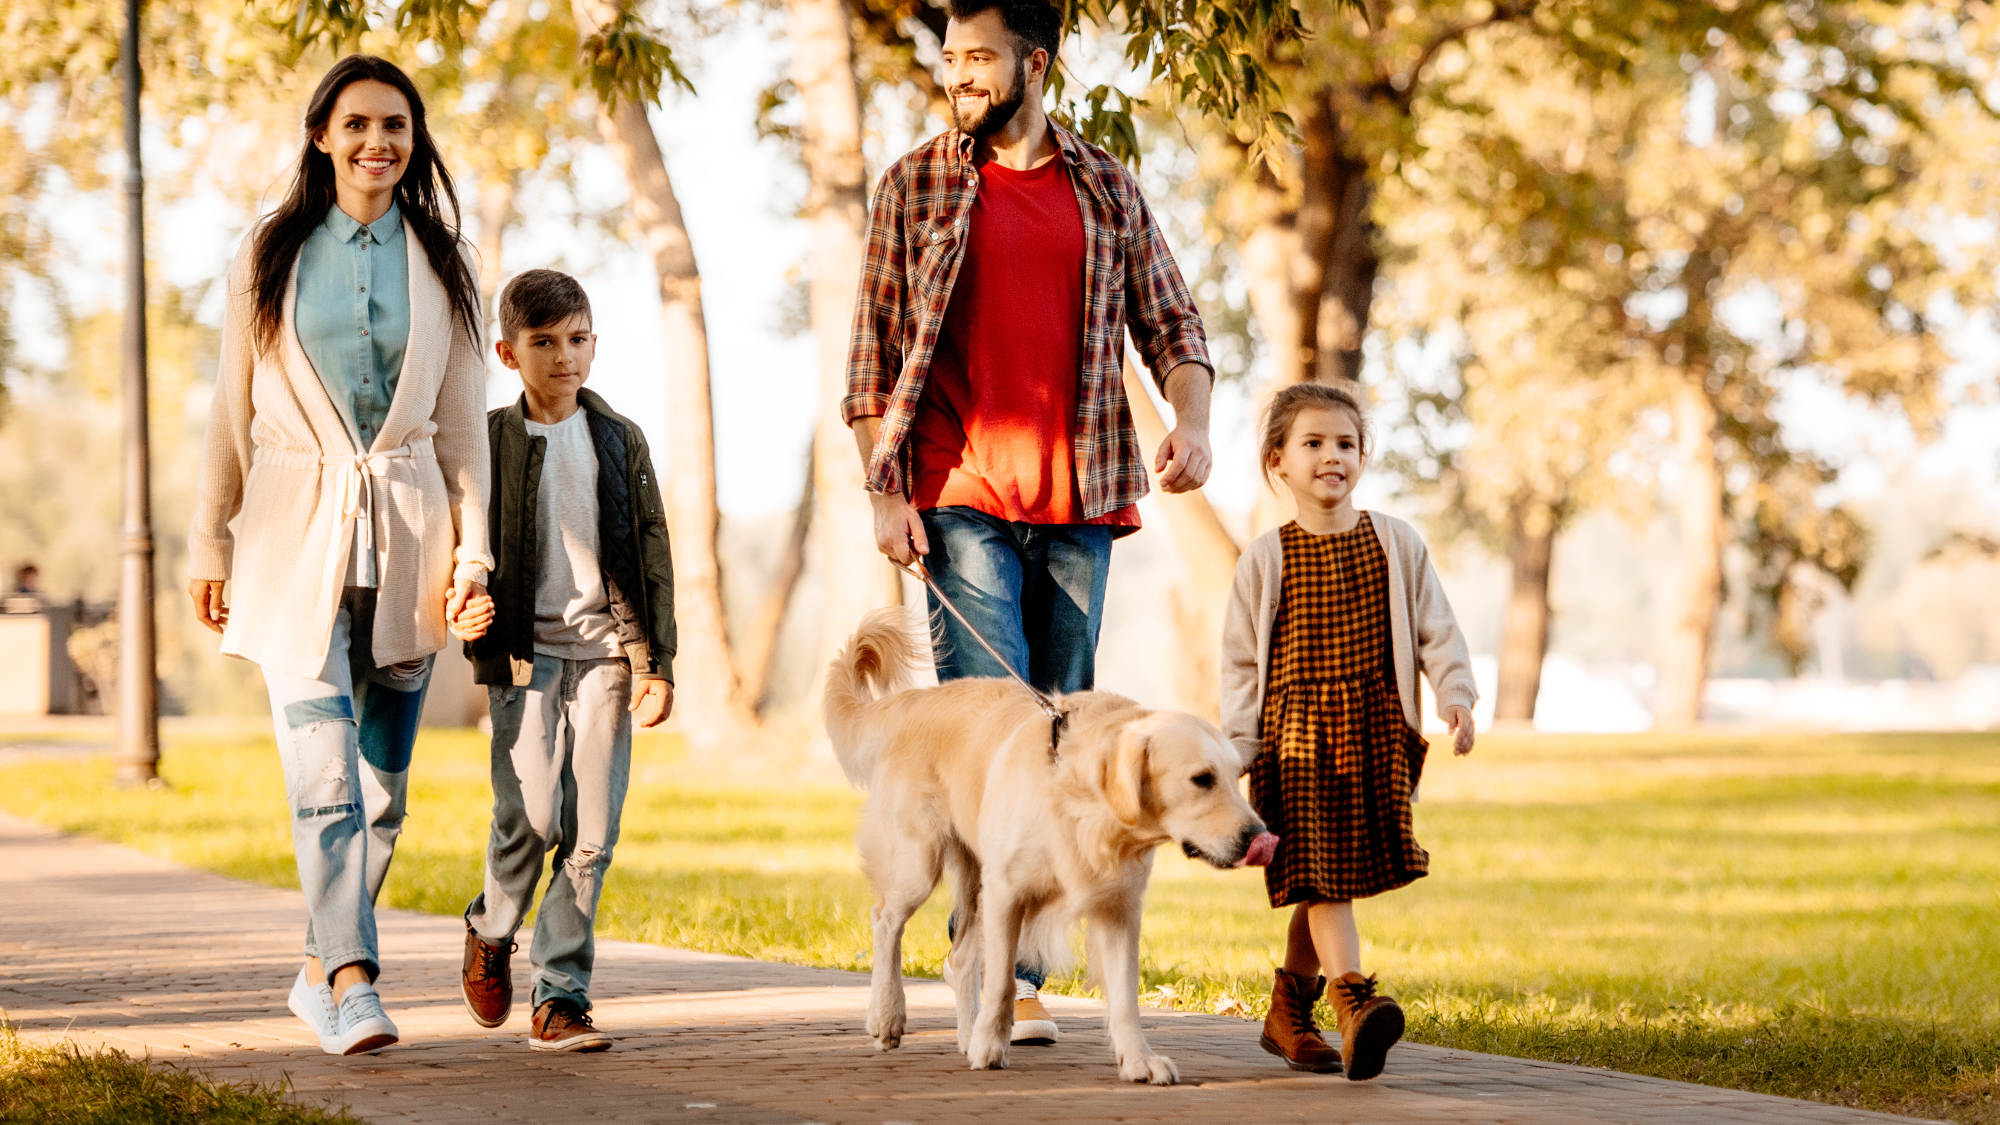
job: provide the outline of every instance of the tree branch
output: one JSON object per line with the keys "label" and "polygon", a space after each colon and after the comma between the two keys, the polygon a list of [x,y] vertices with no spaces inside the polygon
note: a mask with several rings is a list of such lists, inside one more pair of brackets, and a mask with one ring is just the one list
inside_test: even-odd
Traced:
{"label": "tree branch", "polygon": [[1448,46],[1461,41],[1477,30],[1526,17],[1537,7],[1538,0],[1497,0],[1491,12],[1483,18],[1461,22],[1446,28],[1424,46],[1404,76],[1404,81],[1396,96],[1396,105],[1406,111],[1412,103],[1425,71],[1438,53]]}

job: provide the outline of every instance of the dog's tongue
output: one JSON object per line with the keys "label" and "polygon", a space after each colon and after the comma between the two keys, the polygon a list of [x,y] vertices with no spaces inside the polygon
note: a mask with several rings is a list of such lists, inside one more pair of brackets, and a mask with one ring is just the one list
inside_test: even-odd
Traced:
{"label": "dog's tongue", "polygon": [[1267,866],[1273,858],[1280,838],[1269,832],[1264,832],[1253,838],[1242,860],[1242,866]]}

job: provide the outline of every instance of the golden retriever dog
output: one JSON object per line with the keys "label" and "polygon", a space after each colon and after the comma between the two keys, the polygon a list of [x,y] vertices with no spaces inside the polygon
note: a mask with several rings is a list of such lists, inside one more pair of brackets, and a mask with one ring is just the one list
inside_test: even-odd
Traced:
{"label": "golden retriever dog", "polygon": [[1052,752],[1050,718],[1020,685],[1005,679],[968,679],[928,688],[912,688],[906,676],[927,651],[904,610],[870,612],[829,670],[824,699],[825,726],[844,773],[868,793],[857,837],[862,865],[873,890],[873,964],[867,1030],[879,1051],[897,1048],[906,1028],[901,939],[908,919],[929,898],[944,870],[952,874],[959,915],[954,946],[958,1046],[975,1070],[1006,1067],[1013,1014],[1013,967],[1023,952],[1046,963],[1065,953],[1070,920],[1086,920],[1088,958],[1107,996],[1109,1035],[1121,1078],[1166,1086],[1179,1078],[1173,1062],[1153,1051],[1141,1031],[1137,996],[1142,902],[1156,846],[1174,840],[1190,856],[1224,869],[1268,853],[1275,843],[1235,783],[1245,765],[1214,725],[1186,713],[1148,710],[1116,694],[1087,691],[1058,698],[1067,722]]}

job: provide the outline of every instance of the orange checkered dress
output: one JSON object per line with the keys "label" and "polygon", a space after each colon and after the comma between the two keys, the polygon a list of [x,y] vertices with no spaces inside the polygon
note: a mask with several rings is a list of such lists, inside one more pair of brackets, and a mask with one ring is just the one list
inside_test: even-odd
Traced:
{"label": "orange checkered dress", "polygon": [[1273,907],[1313,900],[1346,900],[1369,896],[1406,885],[1427,873],[1428,855],[1413,836],[1411,799],[1428,745],[1405,721],[1392,668],[1387,558],[1366,512],[1349,532],[1317,536],[1290,522],[1281,529],[1282,589],[1272,635],[1261,723],[1269,749],[1251,771],[1252,802],[1281,843],[1265,875]]}

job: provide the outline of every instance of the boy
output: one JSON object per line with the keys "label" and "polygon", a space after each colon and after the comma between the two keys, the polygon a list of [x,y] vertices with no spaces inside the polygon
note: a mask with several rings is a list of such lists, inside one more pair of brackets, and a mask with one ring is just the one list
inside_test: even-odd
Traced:
{"label": "boy", "polygon": [[[639,429],[582,386],[589,377],[596,342],[588,298],[573,277],[537,268],[513,279],[501,293],[498,356],[524,383],[521,399],[488,415],[492,462],[491,543],[497,561],[490,584],[492,623],[468,648],[478,682],[488,685],[492,732],[493,820],[482,893],[469,904],[461,989],[469,1013],[482,1027],[499,1027],[508,1017],[513,997],[509,957],[540,876],[543,853],[553,851],[549,886],[540,904],[531,949],[534,978],[530,1047],[549,1051],[599,1051],[612,1044],[589,1017],[595,910],[616,839],[629,770],[631,726],[655,727],[673,708],[671,664],[676,644],[669,539],[648,449]],[[468,606],[468,620],[486,611]]]}

